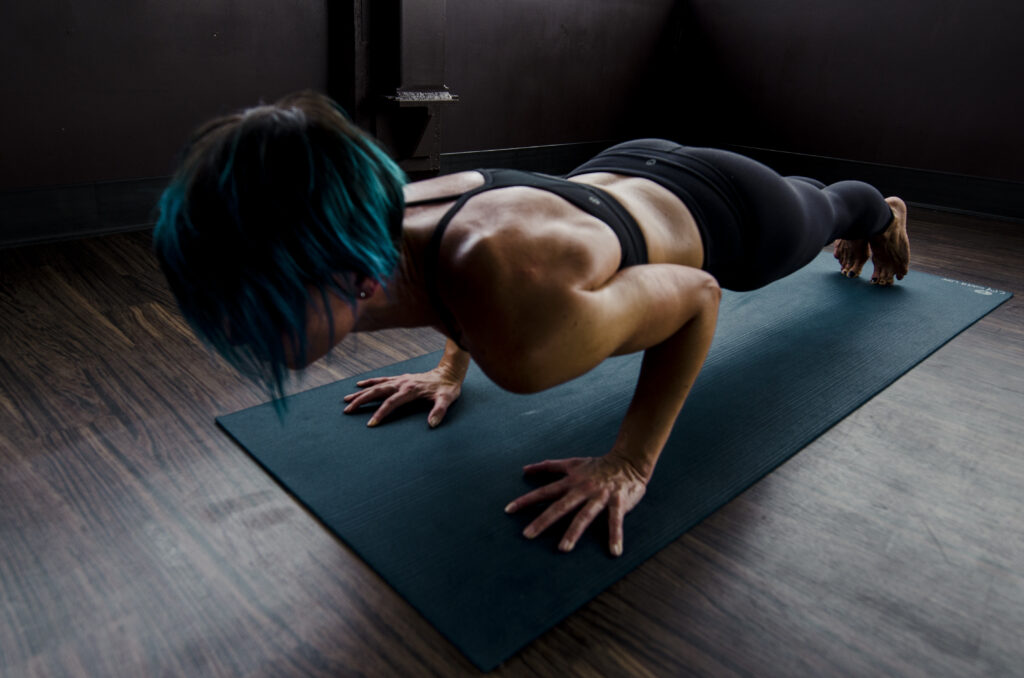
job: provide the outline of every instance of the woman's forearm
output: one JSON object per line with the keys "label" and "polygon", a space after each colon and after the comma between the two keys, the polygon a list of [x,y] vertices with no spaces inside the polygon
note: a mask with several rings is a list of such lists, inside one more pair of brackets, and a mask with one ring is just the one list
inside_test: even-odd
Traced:
{"label": "woman's forearm", "polygon": [[683,404],[699,373],[710,347],[716,324],[720,292],[717,288],[708,288],[702,291],[706,297],[696,315],[665,341],[646,350],[635,393],[621,426],[617,440],[610,454],[625,459],[646,479],[650,478]]}
{"label": "woman's forearm", "polygon": [[464,380],[472,358],[468,352],[460,348],[456,342],[451,339],[448,339],[437,369],[442,371],[453,380],[460,383]]}

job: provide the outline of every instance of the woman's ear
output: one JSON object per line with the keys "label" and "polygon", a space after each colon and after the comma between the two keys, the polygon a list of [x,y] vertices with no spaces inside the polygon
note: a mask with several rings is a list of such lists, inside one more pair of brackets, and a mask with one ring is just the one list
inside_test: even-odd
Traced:
{"label": "woman's ear", "polygon": [[341,289],[354,290],[356,301],[364,301],[374,296],[381,286],[379,282],[361,274],[351,272],[335,275],[335,281]]}
{"label": "woman's ear", "polygon": [[356,283],[358,291],[357,296],[359,300],[366,300],[373,297],[380,288],[380,282],[364,276],[360,276],[357,280]]}

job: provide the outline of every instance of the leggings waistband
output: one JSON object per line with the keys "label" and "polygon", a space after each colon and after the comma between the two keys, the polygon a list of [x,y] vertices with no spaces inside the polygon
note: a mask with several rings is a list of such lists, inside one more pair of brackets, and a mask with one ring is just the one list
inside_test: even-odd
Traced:
{"label": "leggings waistband", "polygon": [[715,275],[723,286],[730,286],[729,272],[743,269],[745,253],[750,249],[745,246],[743,202],[729,178],[717,168],[699,156],[700,149],[689,148],[662,139],[643,139],[613,146],[571,172],[569,177],[590,172],[610,172],[649,179],[669,190],[687,206],[693,216],[700,234],[704,251],[703,269]]}

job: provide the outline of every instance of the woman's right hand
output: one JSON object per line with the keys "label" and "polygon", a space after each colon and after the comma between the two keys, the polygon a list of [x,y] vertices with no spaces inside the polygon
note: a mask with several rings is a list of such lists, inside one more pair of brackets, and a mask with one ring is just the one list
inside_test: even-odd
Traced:
{"label": "woman's right hand", "polygon": [[368,422],[368,426],[372,427],[377,425],[399,407],[413,401],[423,399],[431,400],[434,404],[428,416],[428,425],[434,429],[441,423],[450,405],[460,396],[462,379],[442,365],[428,372],[367,379],[357,382],[357,386],[365,390],[345,396],[344,401],[349,404],[344,408],[344,413],[351,413],[367,403],[383,401]]}

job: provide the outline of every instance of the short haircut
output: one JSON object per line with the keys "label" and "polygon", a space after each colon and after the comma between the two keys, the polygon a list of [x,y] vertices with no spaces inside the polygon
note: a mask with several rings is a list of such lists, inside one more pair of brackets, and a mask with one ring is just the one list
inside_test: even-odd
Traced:
{"label": "short haircut", "polygon": [[306,91],[292,94],[271,105],[262,105],[212,120],[199,128],[183,150],[180,165],[159,201],[153,248],[185,319],[203,341],[244,374],[264,384],[281,411],[288,354],[305,365],[308,350],[307,315],[313,294],[319,295],[333,328],[328,295],[333,292],[353,305],[360,281],[368,277],[386,286],[400,262],[405,175],[380,147],[353,123],[336,103],[320,93]]}

